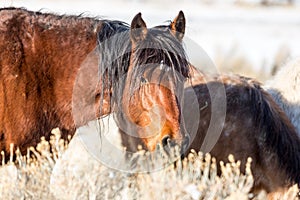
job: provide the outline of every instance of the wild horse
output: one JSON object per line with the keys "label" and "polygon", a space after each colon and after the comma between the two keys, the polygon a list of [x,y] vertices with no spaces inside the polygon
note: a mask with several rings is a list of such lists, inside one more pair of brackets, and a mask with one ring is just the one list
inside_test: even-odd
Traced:
{"label": "wild horse", "polygon": [[[168,70],[159,70],[163,72],[153,76],[158,80],[167,77],[173,80],[168,83],[168,87],[153,87],[146,89],[151,93],[156,92],[159,105],[172,108],[165,113],[167,121],[174,120],[178,123],[169,123],[162,133],[162,137],[167,134],[178,143],[182,142],[184,136],[179,124],[179,106],[176,95],[177,88],[182,86],[182,80],[189,76],[189,66],[182,44],[182,40],[185,30],[185,18],[182,12],[168,25],[162,25],[148,29],[139,12],[133,19],[130,26],[123,22],[96,19],[87,17],[58,15],[33,12],[18,8],[5,8],[0,10],[0,64],[1,74],[0,83],[0,150],[4,150],[7,155],[10,143],[14,143],[24,154],[28,146],[35,146],[43,135],[48,139],[53,128],[58,127],[62,130],[64,139],[69,135],[73,135],[76,127],[83,125],[89,121],[110,113],[116,110],[124,112],[129,119],[135,114],[133,123],[139,123],[142,127],[151,111],[142,103],[151,104],[153,97],[145,94],[144,79],[157,73],[157,69],[164,63],[169,66]],[[142,95],[143,102],[136,101]],[[158,143],[163,138],[157,138]],[[135,90],[137,85],[140,90]]]}
{"label": "wild horse", "polygon": [[[270,193],[282,189],[286,188],[292,184],[300,183],[300,140],[295,129],[284,112],[276,103],[270,94],[261,87],[261,84],[252,79],[239,76],[230,76],[222,75],[216,77],[214,81],[207,82],[203,81],[192,87],[186,89],[185,94],[184,114],[187,130],[196,124],[189,124],[190,119],[189,108],[192,104],[197,103],[201,109],[200,114],[197,134],[189,148],[200,150],[202,145],[210,124],[215,122],[211,120],[213,106],[211,97],[207,85],[213,85],[220,84],[224,85],[226,94],[226,117],[220,137],[210,152],[218,160],[227,161],[228,154],[233,154],[237,160],[241,160],[243,169],[245,168],[245,164],[248,157],[252,157],[253,161],[251,167],[254,178],[254,185],[253,190],[256,191],[263,189]],[[191,102],[189,98],[191,92],[197,93],[197,101]]]}
{"label": "wild horse", "polygon": [[[261,84],[252,79],[236,75],[218,75],[207,81],[207,76],[200,76],[193,80],[193,86],[185,89],[184,93],[183,116],[185,127],[188,133],[192,133],[196,129],[196,135],[190,135],[190,140],[189,149],[194,149],[200,151],[210,152],[219,161],[228,161],[228,155],[233,154],[237,160],[241,160],[241,168],[243,173],[248,156],[253,158],[251,167],[254,178],[253,192],[257,192],[263,189],[270,193],[285,189],[292,184],[300,183],[300,140],[295,129],[282,109],[276,104],[271,95],[261,87]],[[220,116],[219,110],[214,109],[215,105],[214,100],[220,98],[224,94],[211,91],[210,88],[218,88],[220,85],[224,87],[226,98],[225,120],[224,121],[211,117],[216,114]],[[141,144],[146,148],[148,144],[138,138],[130,137],[122,133],[122,141],[129,151],[137,151],[136,144]],[[222,128],[219,135],[210,131],[210,125],[221,124]],[[218,138],[211,148],[207,148],[207,142],[211,142],[206,137],[211,138],[211,135],[218,135]],[[199,113],[197,120],[194,113]],[[196,98],[192,97],[195,93]]]}

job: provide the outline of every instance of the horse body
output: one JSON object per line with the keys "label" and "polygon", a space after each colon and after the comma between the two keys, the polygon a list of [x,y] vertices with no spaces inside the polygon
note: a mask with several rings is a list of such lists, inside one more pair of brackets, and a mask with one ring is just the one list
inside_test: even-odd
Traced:
{"label": "horse body", "polygon": [[[207,85],[224,84],[226,95],[226,117],[220,137],[210,153],[219,161],[227,161],[228,154],[233,154],[237,160],[241,160],[242,164],[242,169],[245,169],[246,159],[251,156],[253,160],[251,167],[255,181],[253,188],[254,192],[263,189],[270,193],[300,182],[300,176],[299,172],[300,166],[300,141],[294,128],[283,111],[277,105],[269,94],[261,88],[259,83],[247,78],[236,76],[223,76],[216,77],[214,81],[199,83],[187,89],[185,93],[184,116],[187,130],[191,130],[193,126],[197,126],[198,132],[189,148],[201,151],[204,139],[208,131],[208,127],[210,123],[217,123],[211,121],[212,111],[212,100]],[[193,124],[189,121],[196,121],[193,119],[189,119],[190,112],[195,112],[188,109],[194,103],[198,103],[201,109],[200,112],[199,124]],[[191,92],[195,92],[197,96],[197,101],[189,99]]]}
{"label": "horse body", "polygon": [[53,15],[27,11],[23,9],[2,9],[0,12],[0,45],[1,51],[0,56],[1,78],[1,83],[0,96],[1,100],[0,113],[1,124],[0,128],[1,138],[1,149],[8,152],[10,142],[24,149],[30,145],[36,145],[42,135],[45,133],[48,139],[52,128],[58,127],[66,133],[63,135],[73,134],[75,127],[72,115],[72,97],[73,87],[76,76],[81,64],[88,54],[95,48],[97,40],[97,30],[101,25],[101,21],[88,18],[84,18],[78,19],[74,17]]}
{"label": "horse body", "polygon": [[283,109],[290,120],[297,130],[298,135],[300,136],[300,97],[300,59],[298,58],[288,63],[280,70],[278,72],[272,79],[266,82],[265,89],[271,94],[278,105]]}
{"label": "horse body", "polygon": [[[80,18],[73,16],[60,16],[49,14],[44,14],[37,12],[32,12],[22,9],[9,8],[0,10],[1,21],[0,26],[0,45],[1,51],[0,56],[1,78],[1,112],[0,116],[1,122],[1,149],[9,153],[9,144],[13,143],[21,148],[23,152],[29,146],[35,146],[40,139],[44,135],[48,138],[52,128],[59,127],[63,132],[64,139],[68,134],[73,135],[75,130],[75,126],[72,114],[72,96],[74,83],[79,69],[82,63],[89,53],[95,49],[97,41],[97,29],[101,28],[102,21],[89,18]],[[97,56],[94,63],[98,63]]]}

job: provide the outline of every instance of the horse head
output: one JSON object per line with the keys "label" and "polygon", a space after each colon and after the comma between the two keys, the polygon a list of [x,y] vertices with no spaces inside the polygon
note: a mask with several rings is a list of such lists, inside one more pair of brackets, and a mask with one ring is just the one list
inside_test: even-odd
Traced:
{"label": "horse head", "polygon": [[130,30],[131,52],[129,65],[122,89],[122,95],[119,108],[122,114],[117,117],[117,121],[120,128],[123,132],[132,136],[140,138],[144,146],[151,151],[155,150],[158,145],[165,147],[172,146],[176,144],[180,145],[183,149],[189,138],[181,119],[181,103],[183,95],[184,83],[189,76],[189,65],[188,60],[182,45],[182,41],[185,31],[185,17],[181,10],[177,16],[168,26],[158,26],[151,28],[147,28],[146,24],[142,18],[140,13],[135,16],[131,23]]}

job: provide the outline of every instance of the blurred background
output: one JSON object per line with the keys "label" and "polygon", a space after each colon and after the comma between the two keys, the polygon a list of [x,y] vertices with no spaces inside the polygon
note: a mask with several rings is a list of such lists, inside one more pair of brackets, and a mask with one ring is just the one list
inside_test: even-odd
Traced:
{"label": "blurred background", "polygon": [[[184,12],[187,20],[186,37],[194,42],[204,50],[220,71],[228,73],[237,73],[256,78],[261,81],[268,79],[281,66],[290,59],[300,56],[300,0],[150,0],[112,0],[108,1],[94,0],[63,0],[59,1],[55,0],[0,0],[0,7],[24,7],[30,10],[55,13],[60,14],[82,14],[85,16],[95,16],[108,19],[121,20],[130,23],[135,14],[141,12],[148,26],[152,26],[160,24],[166,24],[170,20],[174,19],[180,10]],[[190,55],[191,61],[197,65],[202,65],[201,56],[197,56],[197,52],[193,52],[194,55]]]}

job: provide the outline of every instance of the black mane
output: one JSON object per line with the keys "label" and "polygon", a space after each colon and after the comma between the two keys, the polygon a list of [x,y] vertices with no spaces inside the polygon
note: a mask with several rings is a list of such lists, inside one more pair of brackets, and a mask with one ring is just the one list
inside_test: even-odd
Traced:
{"label": "black mane", "polygon": [[[137,44],[134,50],[135,52],[135,56],[133,61],[134,65],[139,66],[144,66],[139,69],[135,67],[133,72],[135,79],[140,80],[145,71],[148,70],[147,67],[150,63],[150,71],[154,71],[158,66],[162,67],[166,70],[161,70],[160,78],[161,80],[167,71],[172,71],[174,76],[174,80],[177,81],[179,77],[178,75],[183,76],[180,78],[187,78],[190,76],[188,59],[186,54],[182,46],[182,43],[175,38],[170,32],[169,26],[157,26],[148,30],[146,39],[142,42]],[[152,73],[149,73],[148,79],[152,79],[151,78]]]}
{"label": "black mane", "polygon": [[157,26],[148,30],[146,39],[136,44],[134,49],[132,49],[130,34],[130,27],[125,23],[118,21],[104,21],[101,30],[98,34],[98,51],[100,55],[99,69],[100,77],[107,77],[102,80],[103,89],[102,94],[104,94],[104,90],[108,90],[114,88],[111,94],[110,104],[112,109],[115,103],[119,109],[123,94],[125,81],[130,63],[131,53],[135,55],[132,62],[134,66],[131,81],[131,91],[134,85],[141,84],[145,71],[149,70],[150,72],[146,78],[151,79],[152,72],[163,64],[168,70],[161,70],[159,77],[160,82],[165,76],[167,72],[172,72],[175,83],[179,80],[189,77],[189,63],[181,42],[170,32],[169,26]]}
{"label": "black mane", "polygon": [[[101,83],[102,85],[102,89],[101,94],[105,93],[104,91],[111,90],[111,87],[115,89],[112,91],[110,100],[111,110],[115,99],[119,97],[119,95],[114,93],[117,89],[119,82],[123,75],[125,76],[129,66],[131,52],[131,46],[129,34],[129,27],[126,23],[118,21],[112,21],[104,20],[101,29],[98,33],[98,44],[97,44],[99,56],[99,77],[102,77]],[[101,109],[104,97],[101,95],[100,102],[101,104],[100,109]]]}

